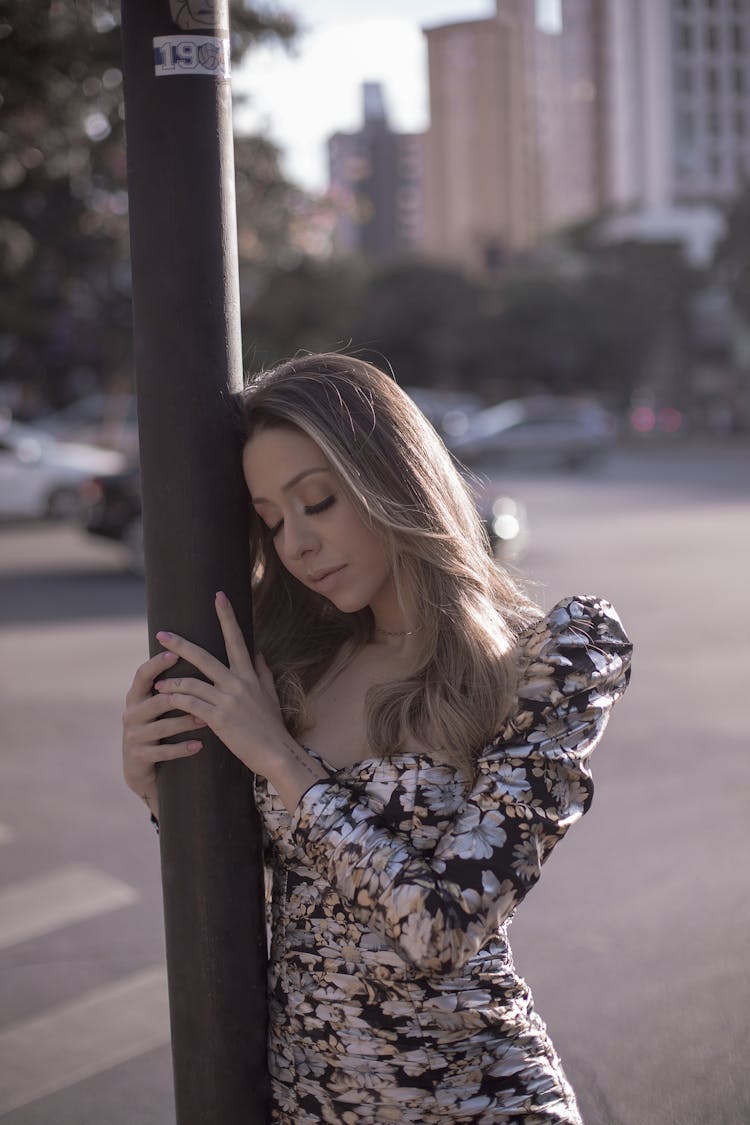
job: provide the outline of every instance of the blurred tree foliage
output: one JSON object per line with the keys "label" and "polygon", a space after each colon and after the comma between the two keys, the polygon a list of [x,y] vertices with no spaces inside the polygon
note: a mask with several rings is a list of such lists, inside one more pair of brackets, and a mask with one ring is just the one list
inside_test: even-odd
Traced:
{"label": "blurred tree foliage", "polygon": [[650,366],[657,362],[679,368],[689,298],[696,284],[695,272],[685,265],[678,247],[671,244],[624,244],[604,246],[592,242],[587,247],[544,249],[511,266],[501,280],[487,283],[450,268],[421,261],[401,261],[379,264],[341,260],[322,262],[305,261],[274,273],[257,299],[245,309],[244,334],[248,367],[259,367],[298,350],[350,347],[381,365],[391,363],[401,384],[443,386],[478,392],[490,401],[535,392],[596,393],[616,407],[625,405]]}
{"label": "blurred tree foliage", "polygon": [[750,327],[750,184],[746,184],[743,191],[728,207],[725,213],[726,227],[724,235],[716,250],[716,262],[721,280],[727,286],[734,306],[746,325]]}
{"label": "blurred tree foliage", "polygon": [[[674,245],[600,244],[597,221],[580,225],[521,260],[505,263],[502,274],[490,281],[464,275],[460,270],[417,260],[381,262],[303,257],[298,227],[306,219],[304,194],[284,180],[277,148],[264,137],[237,138],[235,150],[244,347],[247,366],[257,368],[301,349],[353,348],[382,365],[392,364],[402,384],[451,386],[480,392],[490,401],[538,390],[591,391],[624,405],[644,375],[658,368],[677,373],[684,367],[687,307],[698,279]],[[70,379],[70,372],[91,371],[96,382],[130,381],[130,292],[118,1],[109,0],[0,0],[0,375],[38,385],[53,400],[84,389],[84,380]],[[750,323],[750,192],[731,209],[718,261],[741,311]],[[234,58],[262,39],[291,42],[296,29],[278,10],[232,0]]]}
{"label": "blurred tree foliage", "polygon": [[301,350],[308,351],[349,350],[353,344],[352,327],[363,296],[367,266],[362,262],[345,259],[319,260],[304,257],[300,262],[272,272],[254,300],[245,310],[243,318],[243,339],[245,366],[249,371],[268,366]]}
{"label": "blurred tree foliage", "polygon": [[366,284],[353,330],[355,341],[361,346],[383,354],[396,370],[400,382],[411,385],[432,386],[448,382],[465,382],[470,368],[467,330],[473,318],[476,305],[482,300],[483,286],[457,270],[417,261],[405,261],[382,265],[373,271]]}
{"label": "blurred tree foliage", "polygon": [[402,384],[432,385],[461,378],[466,362],[466,340],[463,330],[483,292],[481,285],[468,279],[459,271],[418,261],[391,262],[378,265],[363,258],[337,258],[318,261],[306,258],[289,268],[276,271],[245,313],[243,332],[248,367],[258,368],[301,350],[351,349],[380,366],[392,365]]}
{"label": "blurred tree foliage", "polygon": [[685,264],[680,246],[670,243],[635,243],[600,244],[592,240],[585,248],[578,249],[572,259],[564,255],[558,268],[544,259],[510,277],[502,288],[502,305],[497,334],[498,360],[517,393],[527,389],[548,390],[559,393],[594,392],[611,400],[614,405],[624,405],[659,353],[660,362],[675,366],[680,363],[679,342],[683,337],[690,296],[696,285],[696,273]]}
{"label": "blurred tree foliage", "polygon": [[[130,304],[119,2],[113,0],[0,0],[0,193],[0,373],[35,384],[54,399],[64,394],[63,376],[75,369],[91,369],[99,380],[122,373],[129,380]],[[283,239],[288,188],[280,174],[277,151],[263,138],[249,138],[238,151],[238,198],[246,201],[256,229],[245,224],[245,242],[256,261],[273,260]],[[251,45],[265,39],[290,41],[296,30],[286,14],[232,0],[232,53],[238,60]]]}

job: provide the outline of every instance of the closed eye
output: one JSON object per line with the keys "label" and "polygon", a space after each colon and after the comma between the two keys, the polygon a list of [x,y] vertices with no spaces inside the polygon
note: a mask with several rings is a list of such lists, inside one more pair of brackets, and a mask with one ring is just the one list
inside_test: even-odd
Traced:
{"label": "closed eye", "polygon": [[[318,503],[313,505],[305,505],[304,510],[305,514],[312,515],[320,513],[328,509],[335,503],[336,499],[335,495],[330,495]],[[272,537],[275,537],[283,525],[283,519],[269,529]]]}

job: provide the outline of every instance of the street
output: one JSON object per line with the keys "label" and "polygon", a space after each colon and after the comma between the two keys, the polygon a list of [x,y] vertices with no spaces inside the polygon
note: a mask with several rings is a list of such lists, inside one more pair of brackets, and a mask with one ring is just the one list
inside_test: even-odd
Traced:
{"label": "street", "polygon": [[[496,481],[527,506],[532,545],[520,568],[538,582],[532,593],[547,610],[566,593],[600,593],[614,602],[635,644],[632,684],[593,760],[597,792],[591,812],[562,845],[510,928],[516,962],[530,984],[579,1099],[586,1125],[748,1125],[750,1115],[747,1045],[750,1035],[750,903],[748,677],[750,518],[750,452],[734,441],[619,448],[608,463],[579,473],[496,473]],[[10,1125],[172,1125],[174,1112],[165,991],[158,839],[142,805],[121,780],[119,740],[124,693],[147,651],[143,583],[125,573],[117,545],[89,540],[73,526],[0,524],[0,1118]]]}

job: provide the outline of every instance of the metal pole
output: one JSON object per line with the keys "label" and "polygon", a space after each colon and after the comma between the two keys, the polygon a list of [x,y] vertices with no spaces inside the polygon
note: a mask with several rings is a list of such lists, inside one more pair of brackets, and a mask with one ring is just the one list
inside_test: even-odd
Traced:
{"label": "metal pole", "polygon": [[[227,592],[248,638],[251,626],[246,493],[240,466],[240,441],[229,422],[228,399],[242,382],[229,62],[228,0],[198,5],[178,0],[122,0],[122,18],[133,287],[134,338],[141,452],[150,652],[160,649],[153,636],[159,628],[181,633],[224,660],[223,642],[213,606],[215,590]],[[205,748],[195,757],[162,765],[159,771],[160,835],[174,1072],[178,1125],[243,1125],[268,1121],[269,1103],[266,1064],[266,938],[259,820],[253,804],[250,773],[209,733],[201,733]]]}

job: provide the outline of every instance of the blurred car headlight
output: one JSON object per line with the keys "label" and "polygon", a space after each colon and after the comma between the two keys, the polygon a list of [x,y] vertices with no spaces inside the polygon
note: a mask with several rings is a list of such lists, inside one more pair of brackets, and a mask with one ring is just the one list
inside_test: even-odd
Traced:
{"label": "blurred car headlight", "polygon": [[521,531],[520,523],[516,516],[509,513],[503,513],[493,518],[492,527],[494,534],[500,539],[510,541],[517,537]]}

